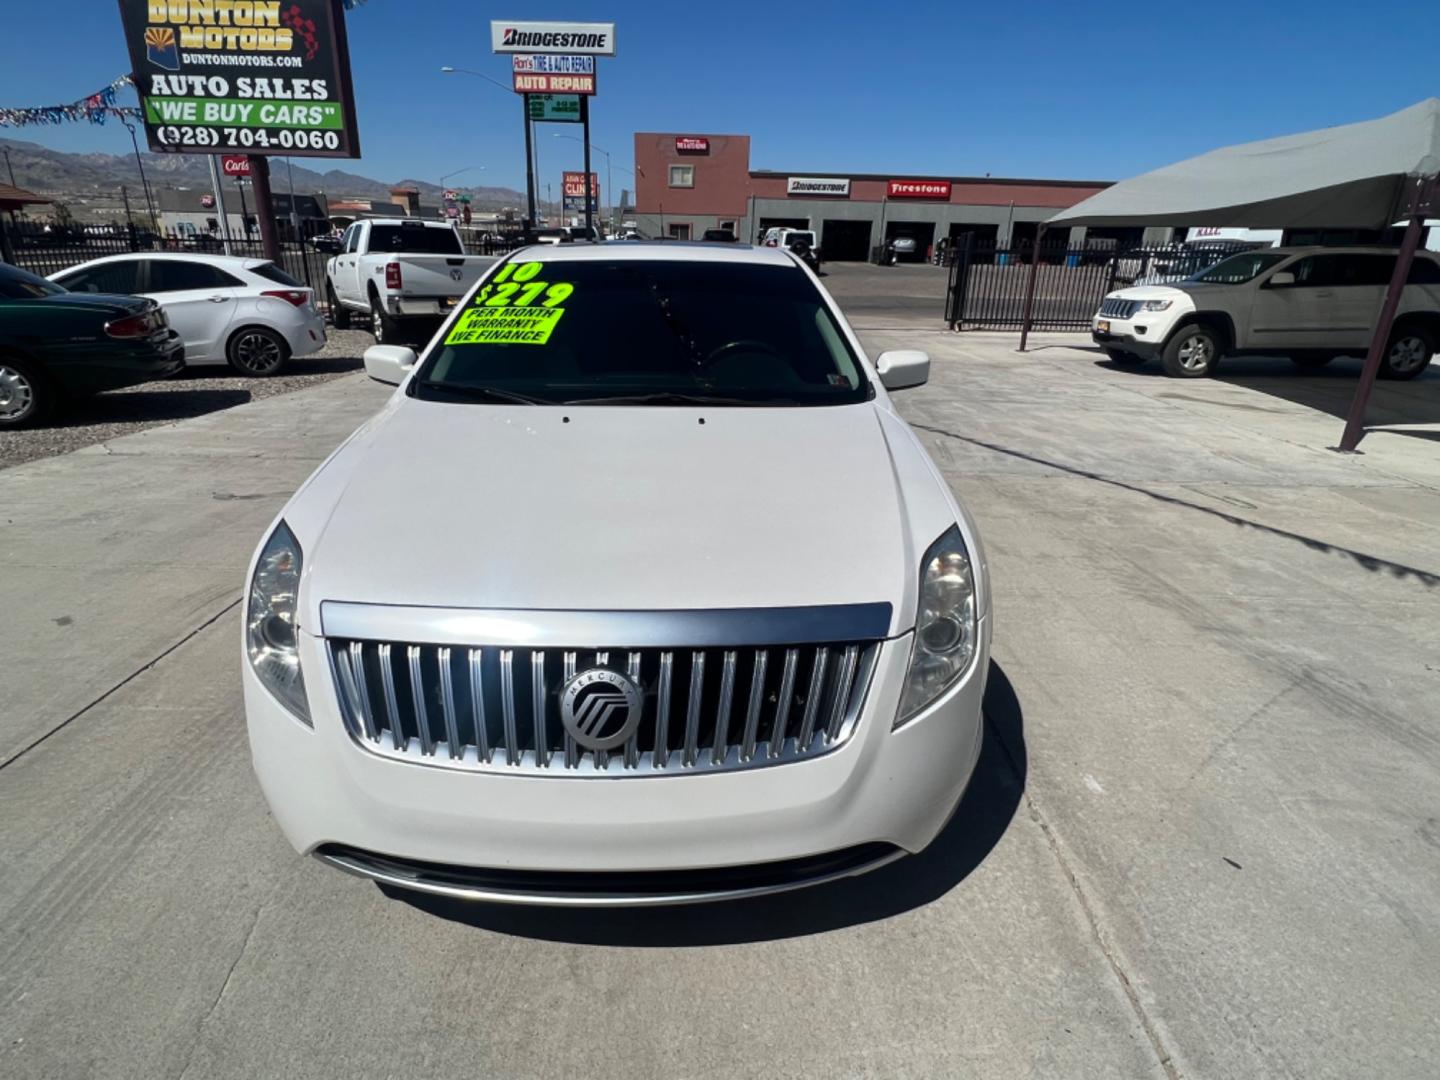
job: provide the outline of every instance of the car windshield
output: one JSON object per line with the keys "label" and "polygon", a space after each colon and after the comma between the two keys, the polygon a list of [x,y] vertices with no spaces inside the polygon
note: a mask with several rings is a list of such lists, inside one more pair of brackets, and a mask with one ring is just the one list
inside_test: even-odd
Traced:
{"label": "car windshield", "polygon": [[368,250],[373,253],[387,252],[425,254],[462,255],[463,251],[458,239],[450,228],[430,227],[416,223],[407,225],[371,225]]}
{"label": "car windshield", "polygon": [[419,368],[408,392],[429,400],[517,401],[550,404],[840,405],[868,400],[873,394],[855,354],[821,294],[798,267],[669,260],[541,260],[522,258],[508,260],[478,289]]}
{"label": "car windshield", "polygon": [[62,294],[68,291],[61,286],[16,267],[0,264],[0,298],[11,299],[33,299]]}
{"label": "car windshield", "polygon": [[1222,260],[1206,270],[1193,276],[1190,280],[1203,283],[1238,284],[1252,280],[1267,269],[1286,258],[1286,255],[1261,252],[1244,252]]}

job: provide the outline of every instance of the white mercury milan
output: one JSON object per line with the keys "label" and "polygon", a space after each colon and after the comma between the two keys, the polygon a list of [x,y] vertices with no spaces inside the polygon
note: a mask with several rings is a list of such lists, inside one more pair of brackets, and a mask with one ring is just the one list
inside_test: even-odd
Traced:
{"label": "white mercury milan", "polygon": [[832,299],[791,252],[743,247],[632,244],[531,247],[500,261],[455,311],[423,354],[381,345],[365,354],[368,374],[399,389],[307,482],[277,518],[252,561],[243,634],[245,699],[254,766],[279,826],[297,850],[383,884],[482,900],[571,905],[659,904],[757,895],[854,875],[927,847],[954,812],[979,755],[990,633],[988,577],[977,530],[886,393],[927,380],[926,355],[897,350],[870,361]]}

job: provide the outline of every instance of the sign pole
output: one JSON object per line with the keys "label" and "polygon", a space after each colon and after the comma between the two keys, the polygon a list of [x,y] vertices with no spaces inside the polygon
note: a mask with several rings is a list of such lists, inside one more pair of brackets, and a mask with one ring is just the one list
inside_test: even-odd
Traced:
{"label": "sign pole", "polygon": [[280,249],[273,209],[268,158],[258,155],[250,155],[251,179],[255,195],[256,213],[260,228],[263,257],[277,264],[280,260]]}
{"label": "sign pole", "polygon": [[215,155],[208,155],[209,170],[214,191],[221,229],[224,255],[228,256],[232,255],[231,235],[228,222],[228,214],[224,198],[223,187]]}
{"label": "sign pole", "polygon": [[585,201],[585,220],[587,240],[593,239],[593,189],[591,183],[591,157],[589,111],[589,95],[582,95],[580,103],[584,145],[584,160],[583,164]]}
{"label": "sign pole", "polygon": [[535,200],[535,179],[533,167],[533,141],[528,94],[521,94],[525,131],[525,142],[527,198],[526,234],[532,232],[535,226],[536,205]]}

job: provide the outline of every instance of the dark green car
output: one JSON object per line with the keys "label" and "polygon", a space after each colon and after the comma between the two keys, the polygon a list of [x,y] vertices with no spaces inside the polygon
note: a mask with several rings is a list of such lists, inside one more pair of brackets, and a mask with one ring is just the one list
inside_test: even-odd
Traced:
{"label": "dark green car", "polygon": [[69,292],[54,283],[0,262],[0,431],[35,424],[51,413],[64,398],[86,395],[166,377],[183,368],[183,343],[156,302],[142,297]]}

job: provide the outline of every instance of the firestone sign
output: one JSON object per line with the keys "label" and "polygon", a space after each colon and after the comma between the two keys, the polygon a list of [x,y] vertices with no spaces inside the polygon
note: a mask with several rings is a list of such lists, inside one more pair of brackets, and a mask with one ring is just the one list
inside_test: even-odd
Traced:
{"label": "firestone sign", "polygon": [[947,200],[951,198],[951,183],[947,181],[930,181],[890,180],[888,186],[888,197],[893,198],[909,198]]}
{"label": "firestone sign", "polygon": [[491,24],[492,34],[492,51],[496,53],[549,53],[615,56],[615,32],[613,23],[520,22],[513,21],[494,20]]}

